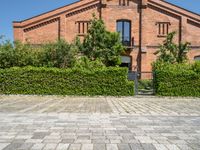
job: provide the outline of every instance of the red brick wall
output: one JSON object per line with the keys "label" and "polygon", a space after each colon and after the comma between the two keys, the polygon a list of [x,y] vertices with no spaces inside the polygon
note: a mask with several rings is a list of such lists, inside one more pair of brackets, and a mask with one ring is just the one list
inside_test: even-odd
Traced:
{"label": "red brick wall", "polygon": [[[116,31],[116,21],[120,19],[126,19],[131,21],[131,34],[134,44],[132,48],[128,50],[126,55],[130,55],[132,62],[132,70],[136,70],[138,68],[142,71],[151,71],[151,66],[152,62],[156,60],[155,52],[158,48],[159,44],[161,44],[165,37],[158,37],[158,25],[155,24],[158,22],[165,22],[170,23],[169,28],[169,32],[176,31],[177,33],[175,41],[177,42],[184,41],[189,41],[192,45],[192,50],[188,54],[190,61],[193,61],[194,57],[200,55],[200,16],[175,6],[159,0],[142,0],[143,4],[140,8],[140,0],[133,0],[129,1],[129,6],[119,6],[119,0],[102,0],[102,6],[100,11],[100,0],[83,0],[78,2],[71,5],[65,6],[50,12],[28,20],[20,22],[14,22],[14,38],[23,42],[28,41],[34,44],[38,44],[50,41],[54,41],[59,38],[62,38],[71,43],[78,34],[78,28],[77,21],[89,21],[92,17],[92,13],[95,13],[97,17],[101,16],[104,21],[106,26],[109,31]],[[84,36],[78,36],[83,40]],[[50,20],[57,18],[57,20],[52,21]],[[140,29],[140,20],[142,24]]]}
{"label": "red brick wall", "polygon": [[38,27],[33,26],[33,28],[27,28],[24,32],[24,41],[25,41],[32,44],[40,44],[44,43],[51,42],[58,40],[59,36],[59,20],[54,20],[56,21],[45,23],[47,24],[42,24]]}
{"label": "red brick wall", "polygon": [[[70,42],[72,42],[75,38],[78,34],[79,36],[78,29],[78,23],[76,22],[81,21],[89,21],[93,18],[93,14],[95,14],[96,17],[99,17],[99,13],[98,12],[97,7],[93,7],[95,8],[92,8],[88,10],[77,14],[72,16],[68,17],[65,18],[65,27],[66,31],[65,32],[64,39],[65,39]],[[82,39],[85,37],[82,35],[80,35],[79,38]],[[86,26],[84,26],[84,30],[87,31]],[[82,30],[82,25],[81,23],[80,29]]]}

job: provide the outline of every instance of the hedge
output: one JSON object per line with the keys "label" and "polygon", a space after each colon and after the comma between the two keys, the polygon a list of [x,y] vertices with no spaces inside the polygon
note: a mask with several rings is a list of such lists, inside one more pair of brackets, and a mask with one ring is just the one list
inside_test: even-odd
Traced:
{"label": "hedge", "polygon": [[165,64],[161,67],[157,67],[154,71],[155,71],[155,87],[156,93],[157,95],[166,96],[192,96],[199,97],[200,95],[200,74],[199,69],[200,71],[200,67],[199,63],[196,63],[191,65],[189,64]]}
{"label": "hedge", "polygon": [[90,96],[97,95],[123,96],[130,96],[134,95],[134,83],[127,80],[127,76],[128,70],[125,68],[119,68],[115,67],[113,68],[97,69],[94,71],[89,71],[77,69],[67,69],[49,68],[23,67],[25,68],[14,67],[7,69],[0,69],[0,94],[25,94],[48,95],[86,95]]}

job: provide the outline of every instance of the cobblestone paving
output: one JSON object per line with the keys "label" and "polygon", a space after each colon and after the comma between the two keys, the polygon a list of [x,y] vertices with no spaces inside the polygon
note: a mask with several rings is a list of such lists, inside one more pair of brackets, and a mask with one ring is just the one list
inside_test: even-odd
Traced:
{"label": "cobblestone paving", "polygon": [[86,150],[200,150],[200,99],[188,98],[169,98],[147,97],[124,97],[120,98],[110,97],[67,97],[45,96],[0,96],[0,150]]}

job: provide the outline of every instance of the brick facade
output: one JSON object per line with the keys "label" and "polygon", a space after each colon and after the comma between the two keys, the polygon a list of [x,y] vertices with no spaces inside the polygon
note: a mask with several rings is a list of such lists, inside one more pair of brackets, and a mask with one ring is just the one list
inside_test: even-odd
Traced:
{"label": "brick facade", "polygon": [[131,62],[129,66],[131,70],[138,70],[144,72],[151,71],[151,63],[157,58],[154,54],[158,47],[165,38],[167,33],[174,31],[178,32],[175,39],[177,43],[187,41],[191,43],[191,50],[188,54],[190,61],[194,61],[194,58],[199,58],[200,54],[200,15],[189,11],[164,1],[165,0],[81,0],[74,3],[57,9],[40,15],[20,22],[13,22],[14,34],[14,39],[24,42],[28,42],[34,44],[41,44],[47,42],[51,42],[61,38],[66,40],[69,42],[73,41],[76,36],[83,38],[86,33],[87,33],[88,23],[91,19],[93,13],[104,20],[106,26],[109,31],[117,31],[117,21],[129,21],[131,26],[130,33],[130,42],[125,59]]}

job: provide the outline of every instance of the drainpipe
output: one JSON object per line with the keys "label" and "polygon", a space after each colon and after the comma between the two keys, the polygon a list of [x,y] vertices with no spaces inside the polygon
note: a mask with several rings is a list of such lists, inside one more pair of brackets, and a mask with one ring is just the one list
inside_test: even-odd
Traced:
{"label": "drainpipe", "polygon": [[139,49],[137,61],[138,63],[137,71],[140,72],[141,72],[141,66],[142,60],[141,56],[142,58],[141,52],[142,54],[142,0],[140,0],[138,5],[139,19]]}
{"label": "drainpipe", "polygon": [[102,0],[100,0],[99,5],[99,18],[102,19]]}
{"label": "drainpipe", "polygon": [[143,9],[146,9],[147,7],[147,0],[140,0],[138,5],[139,19],[139,46],[138,61],[138,72],[141,72],[142,70],[142,62],[143,64],[142,59],[142,49],[144,45],[143,44],[143,17],[144,13]]}

